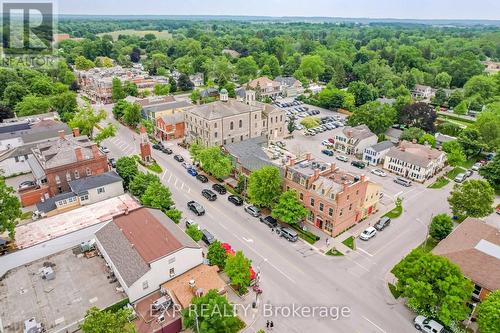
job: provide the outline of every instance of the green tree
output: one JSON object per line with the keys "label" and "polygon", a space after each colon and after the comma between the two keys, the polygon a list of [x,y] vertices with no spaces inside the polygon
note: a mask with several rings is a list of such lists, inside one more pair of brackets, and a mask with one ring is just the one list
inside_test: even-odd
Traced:
{"label": "green tree", "polygon": [[48,112],[51,106],[51,102],[49,98],[44,96],[38,96],[29,94],[23,97],[21,101],[17,103],[14,109],[18,116],[27,116],[39,114]]}
{"label": "green tree", "polygon": [[[447,153],[447,159],[448,163],[452,166],[457,166],[461,165],[466,161],[466,157],[461,146],[460,146],[457,141],[457,144],[458,147],[454,147],[450,149]],[[456,141],[451,141],[454,142]]]}
{"label": "green tree", "polygon": [[464,183],[455,185],[448,199],[452,211],[456,216],[471,217],[478,217],[476,218],[487,216],[493,212],[494,191],[487,181],[472,179],[464,182]]}
{"label": "green tree", "polygon": [[376,99],[377,95],[373,88],[369,86],[369,85],[362,81],[354,81],[349,84],[348,91],[354,95],[355,99],[355,106],[358,107]]}
{"label": "green tree", "polygon": [[292,134],[296,129],[296,118],[293,114],[292,117],[291,115],[287,124],[287,130],[289,134]]}
{"label": "green tree", "polygon": [[85,107],[81,107],[74,115],[68,124],[72,128],[79,128],[82,135],[88,135],[90,139],[94,139],[94,130],[96,125],[107,117],[106,111],[102,109],[96,112],[88,103]]}
{"label": "green tree", "polygon": [[71,91],[67,91],[60,94],[55,95],[50,97],[50,101],[51,109],[59,114],[62,120],[67,122],[73,116],[76,111],[78,107],[76,97],[76,93]]}
{"label": "green tree", "polygon": [[316,55],[306,55],[302,57],[300,65],[298,70],[308,79],[313,81],[317,81],[319,76],[324,72],[325,68],[325,64],[320,56]]}
{"label": "green tree", "polygon": [[125,97],[128,96],[138,96],[138,88],[136,84],[130,81],[125,81],[123,85],[123,94]]}
{"label": "green tree", "polygon": [[237,287],[240,293],[242,294],[246,293],[246,289],[250,283],[250,273],[251,261],[243,255],[243,251],[237,251],[235,255],[229,255],[226,260],[224,271],[229,278],[232,285]]}
{"label": "green tree", "polygon": [[308,211],[302,204],[299,200],[296,191],[292,190],[288,190],[280,195],[278,202],[275,206],[272,211],[272,217],[289,224],[294,224],[307,217]]}
{"label": "green tree", "polygon": [[135,333],[136,331],[134,324],[130,322],[129,318],[132,316],[132,310],[123,308],[115,312],[109,311],[101,311],[96,307],[92,307],[87,312],[84,320],[80,327],[83,333]]}
{"label": "green tree", "polygon": [[155,95],[159,96],[162,95],[168,95],[170,91],[170,86],[167,84],[155,84],[153,90]]}
{"label": "green tree", "polygon": [[362,124],[366,124],[370,129],[370,130],[376,134],[380,134],[385,132],[388,128],[394,124],[397,115],[395,109],[391,106],[387,104],[382,104],[377,101],[373,101],[365,104],[355,109],[353,113],[349,118],[349,125],[354,126]]}
{"label": "green tree", "polygon": [[199,151],[197,159],[204,170],[218,179],[222,179],[227,177],[232,172],[233,166],[231,159],[226,155],[222,151],[220,147],[215,146],[203,148]]}
{"label": "green tree", "polygon": [[473,96],[477,94],[484,99],[489,99],[495,96],[498,92],[498,88],[493,76],[478,75],[470,78],[464,86],[464,93],[465,97],[469,97]]}
{"label": "green tree", "polygon": [[435,147],[436,143],[436,137],[431,134],[425,133],[418,139],[418,143],[420,144],[424,144],[426,143],[432,147]]}
{"label": "green tree", "polygon": [[248,57],[243,57],[238,60],[236,66],[236,73],[241,77],[245,78],[246,80],[250,80],[256,77],[258,69],[258,65],[257,64],[252,56],[246,56]]}
{"label": "green tree", "polygon": [[189,91],[193,89],[194,87],[194,85],[189,78],[189,76],[185,74],[181,74],[178,80],[178,89],[181,91]]}
{"label": "green tree", "polygon": [[319,118],[315,117],[304,117],[300,122],[301,126],[302,125],[307,129],[313,128],[318,126],[320,123],[320,122]]}
{"label": "green tree", "polygon": [[434,126],[437,116],[436,112],[433,107],[426,103],[419,102],[417,103],[411,104],[404,107],[400,115],[400,123],[405,125],[409,127],[417,127],[424,130],[424,131],[433,133],[435,129]]}
{"label": "green tree", "polygon": [[438,132],[446,135],[453,136],[455,137],[459,135],[462,129],[460,126],[454,123],[449,122],[445,122],[443,123],[442,123],[437,126],[437,130]]}
{"label": "green tree", "polygon": [[222,246],[221,242],[217,240],[209,246],[207,254],[207,258],[211,266],[212,265],[216,265],[220,268],[218,269],[224,270],[226,262],[226,260],[228,256],[226,249],[222,247]]}
{"label": "green tree", "polygon": [[499,190],[500,188],[500,156],[498,153],[496,154],[492,161],[485,165],[480,168],[479,173],[482,176],[487,180],[494,189]]}
{"label": "green tree", "polygon": [[135,127],[140,123],[141,119],[141,107],[139,104],[135,103],[129,103],[129,104],[125,110],[123,116],[123,122],[127,125],[131,127]]}
{"label": "green tree", "polygon": [[158,176],[152,173],[148,173],[138,172],[130,182],[128,186],[128,190],[129,190],[131,194],[139,198],[143,195],[148,187],[151,183],[156,182],[160,183],[160,180]]}
{"label": "green tree", "polygon": [[119,120],[122,119],[126,109],[129,107],[130,103],[122,99],[115,103],[112,109],[112,113],[113,113],[115,119]]}
{"label": "green tree", "polygon": [[4,178],[0,176],[0,211],[2,212],[0,215],[0,234],[1,234],[7,231],[11,239],[14,239],[15,233],[16,220],[21,217],[20,203],[18,197],[13,193],[15,193],[14,189],[6,184]]}
{"label": "green tree", "polygon": [[486,148],[486,145],[482,141],[479,130],[470,127],[466,127],[468,128],[463,129],[458,137],[458,141],[462,147],[465,154],[468,158],[480,154],[482,150]]}
{"label": "green tree", "polygon": [[122,99],[124,99],[126,96],[122,83],[120,79],[116,77],[115,76],[112,80],[112,99],[115,103]]}
{"label": "green tree", "polygon": [[452,80],[452,76],[445,72],[439,72],[435,77],[434,82],[434,86],[438,88],[442,88],[445,89],[449,88]]}
{"label": "green tree", "polygon": [[497,111],[486,111],[480,112],[474,124],[474,126],[478,131],[481,137],[481,141],[491,149],[494,150],[500,150],[500,103],[499,103]]}
{"label": "green tree", "polygon": [[171,198],[171,194],[170,190],[159,182],[153,181],[148,186],[145,191],[142,195],[140,199],[142,204],[149,207],[159,209],[163,211],[163,212],[167,212],[174,203]]}
{"label": "green tree", "polygon": [[403,131],[400,137],[400,140],[412,141],[414,140],[418,141],[425,133],[426,135],[425,131],[419,128],[415,127],[411,127],[404,130]]}
{"label": "green tree", "polygon": [[273,78],[280,75],[281,73],[281,69],[280,64],[278,60],[275,55],[271,55],[266,59],[265,64],[266,65],[268,66],[271,78]]}
{"label": "green tree", "polygon": [[192,103],[196,103],[201,100],[201,94],[199,90],[198,89],[195,89],[191,92],[190,96],[190,100],[191,98]]}
{"label": "green tree", "polygon": [[265,166],[251,173],[248,182],[248,187],[247,191],[251,202],[255,205],[261,207],[273,207],[278,200],[281,193],[282,181],[279,169],[272,166]]}
{"label": "green tree", "polygon": [[455,107],[464,99],[463,92],[460,90],[454,90],[450,95],[448,99],[448,105],[450,108],[454,108]]}
{"label": "green tree", "polygon": [[500,289],[492,292],[478,305],[477,310],[477,322],[481,333],[495,333],[500,332]]}
{"label": "green tree", "polygon": [[180,221],[182,217],[182,212],[179,210],[174,208],[170,208],[165,214],[175,223],[178,224]]}
{"label": "green tree", "polygon": [[94,140],[98,145],[100,145],[102,141],[103,141],[108,138],[113,137],[116,135],[116,131],[117,129],[115,125],[111,123],[108,123],[108,125],[99,130],[99,132],[95,135]]}
{"label": "green tree", "polygon": [[467,114],[468,110],[468,105],[467,101],[463,100],[456,105],[453,110],[454,113],[459,115],[463,115]]}
{"label": "green tree", "polygon": [[95,67],[95,66],[94,62],[88,59],[83,56],[77,56],[75,60],[75,68],[79,70],[88,70]]}
{"label": "green tree", "polygon": [[439,214],[433,217],[429,229],[429,233],[432,238],[439,241],[445,238],[450,234],[453,229],[453,221],[449,215],[442,213],[444,214]]}
{"label": "green tree", "polygon": [[130,183],[136,176],[139,172],[136,160],[132,157],[128,156],[125,156],[118,159],[116,163],[116,171],[124,181],[124,188],[128,188]]}
{"label": "green tree", "polygon": [[457,265],[450,262],[447,258],[434,255],[421,249],[415,249],[394,267],[392,271],[398,280],[396,288],[407,300],[408,306],[419,314],[434,317],[444,324],[447,325],[463,320],[468,314],[468,309],[466,306],[466,302],[470,297],[473,287],[471,281],[465,278]]}
{"label": "green tree", "polygon": [[227,333],[236,333],[242,328],[240,320],[234,312],[234,307],[230,304],[225,296],[219,295],[217,291],[212,289],[202,296],[193,298],[190,307],[183,310],[182,315],[184,328],[191,328],[192,332],[207,333],[212,333],[216,332]]}
{"label": "green tree", "polygon": [[29,94],[29,90],[23,85],[19,82],[15,81],[12,81],[7,84],[3,92],[3,100],[5,104],[11,108],[14,108],[18,102],[20,102],[23,98],[25,96]]}
{"label": "green tree", "polygon": [[197,224],[191,224],[186,230],[186,234],[187,234],[196,242],[200,241],[202,239],[203,233],[199,228]]}

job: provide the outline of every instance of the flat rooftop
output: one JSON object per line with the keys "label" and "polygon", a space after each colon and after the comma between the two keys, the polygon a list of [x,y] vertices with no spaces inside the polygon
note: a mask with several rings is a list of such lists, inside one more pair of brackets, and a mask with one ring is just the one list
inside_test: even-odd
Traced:
{"label": "flat rooftop", "polygon": [[[9,271],[0,283],[0,320],[6,333],[22,332],[24,321],[33,317],[39,322],[43,324],[47,332],[70,331],[77,327],[79,320],[83,318],[87,310],[93,306],[104,308],[125,298],[125,293],[116,290],[120,283],[109,283],[107,270],[104,260],[98,256],[88,259],[79,253],[79,248],[63,251]],[[55,273],[55,279],[51,280],[42,279],[41,271],[45,263],[52,266]]]}
{"label": "flat rooftop", "polygon": [[105,200],[91,205],[83,206],[79,208],[47,218],[31,222],[17,226],[15,240],[17,247],[21,249],[29,247],[73,232],[99,223],[111,220],[114,216],[121,215],[127,209],[131,211],[141,206],[131,197],[127,193],[123,195]]}

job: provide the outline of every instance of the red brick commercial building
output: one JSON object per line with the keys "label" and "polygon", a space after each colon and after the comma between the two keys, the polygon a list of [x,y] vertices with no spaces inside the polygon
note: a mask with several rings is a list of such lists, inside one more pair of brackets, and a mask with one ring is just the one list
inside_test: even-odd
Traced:
{"label": "red brick commercial building", "polygon": [[374,207],[366,207],[365,203],[370,201],[366,198],[368,185],[372,183],[365,179],[365,175],[355,175],[339,169],[335,164],[312,159],[310,154],[307,154],[307,158],[299,163],[292,159],[289,164],[285,166],[285,175],[284,184],[285,190],[294,189],[298,194],[300,200],[310,212],[307,221],[331,236],[336,236],[377,210],[379,193],[376,193],[377,200],[371,201]]}
{"label": "red brick commercial building", "polygon": [[184,137],[185,126],[184,119],[184,112],[177,112],[170,115],[165,115],[155,119],[156,124],[155,129],[155,135],[160,141],[165,141],[182,138]]}
{"label": "red brick commercial building", "polygon": [[36,189],[26,189],[20,193],[22,206],[31,205],[40,202],[42,198],[52,197],[60,193],[70,191],[69,182],[73,180],[104,173],[110,170],[107,157],[87,136],[81,136],[78,129],[73,129],[73,135],[66,135],[61,130],[57,139],[38,144],[35,148],[32,149],[33,155],[29,157],[28,162],[35,180],[36,185]]}

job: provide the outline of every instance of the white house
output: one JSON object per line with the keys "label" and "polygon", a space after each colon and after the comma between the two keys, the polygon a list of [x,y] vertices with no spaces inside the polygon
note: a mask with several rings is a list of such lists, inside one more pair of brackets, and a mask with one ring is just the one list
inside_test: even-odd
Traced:
{"label": "white house", "polygon": [[444,167],[446,159],[446,154],[443,152],[426,145],[423,145],[406,141],[402,141],[398,147],[390,148],[385,157],[383,168],[391,172],[418,182],[423,182],[433,176]]}
{"label": "white house", "polygon": [[336,134],[334,148],[339,152],[351,155],[362,155],[365,149],[366,148],[373,145],[377,143],[378,139],[376,135],[370,131],[370,130],[367,126],[363,124],[355,127],[347,126],[343,128],[342,132]]}
{"label": "white house", "polygon": [[201,264],[203,260],[201,247],[186,234],[160,210],[142,207],[138,209],[117,217],[96,232],[96,244],[110,268],[113,272],[129,298],[130,302],[134,302],[160,289],[162,284]]}
{"label": "white house", "polygon": [[413,90],[412,91],[412,95],[414,98],[429,99],[434,96],[435,92],[432,88],[432,87],[424,85],[416,84]]}
{"label": "white house", "polygon": [[204,85],[204,74],[202,73],[197,73],[193,75],[190,75],[189,77],[190,81],[194,84],[194,87],[199,87]]}
{"label": "white house", "polygon": [[365,148],[363,155],[363,161],[370,165],[376,165],[380,164],[384,162],[385,155],[386,155],[390,148],[394,147],[394,144],[390,141],[383,141],[376,144]]}
{"label": "white house", "polygon": [[273,80],[276,81],[280,86],[280,90],[282,95],[286,97],[291,97],[296,96],[303,93],[304,89],[302,83],[298,80],[293,77],[289,76],[278,76]]}

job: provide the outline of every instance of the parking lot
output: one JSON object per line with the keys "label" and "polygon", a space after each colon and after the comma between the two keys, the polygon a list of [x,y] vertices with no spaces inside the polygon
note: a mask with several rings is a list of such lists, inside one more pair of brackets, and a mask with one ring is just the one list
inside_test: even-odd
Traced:
{"label": "parking lot", "polygon": [[[126,297],[124,293],[116,290],[118,283],[109,283],[105,263],[103,259],[97,256],[89,259],[77,254],[76,250],[69,249],[64,251],[9,271],[0,282],[0,332],[3,325],[4,332],[23,332],[24,321],[34,317],[37,322],[43,324],[47,332],[65,331],[71,327],[76,327],[78,321],[83,318],[87,310],[93,306],[104,308]],[[55,274],[55,278],[51,280],[41,278],[43,266],[51,266]]]}

